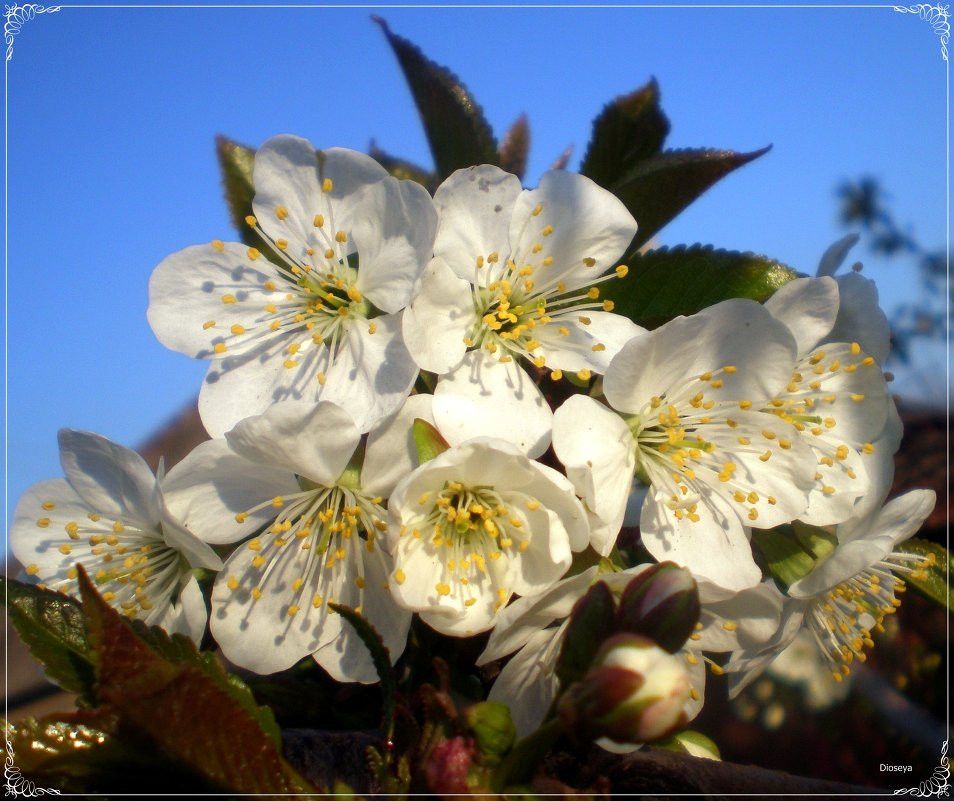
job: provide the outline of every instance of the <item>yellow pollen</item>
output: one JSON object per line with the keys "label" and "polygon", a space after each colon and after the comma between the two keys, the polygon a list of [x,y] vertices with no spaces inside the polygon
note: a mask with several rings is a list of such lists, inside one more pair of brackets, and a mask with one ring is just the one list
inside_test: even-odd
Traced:
{"label": "yellow pollen", "polygon": [[205,322],[204,322],[202,328],[203,326],[203,330],[207,330],[214,327],[217,323],[213,320],[209,320]]}
{"label": "yellow pollen", "polygon": [[238,301],[235,296],[231,294],[224,294],[221,299],[222,303],[228,305],[234,304]]}
{"label": "yellow pollen", "polygon": [[624,278],[628,273],[629,269],[627,265],[620,265],[615,269],[616,275],[620,278]]}
{"label": "yellow pollen", "polygon": [[216,250],[220,252],[224,250],[224,241],[216,239],[211,242],[211,246]]}
{"label": "yellow pollen", "polygon": [[542,212],[543,208],[543,204],[538,203],[535,207],[531,212],[532,216],[537,216]]}
{"label": "yellow pollen", "polygon": [[71,546],[67,543],[63,543],[58,546],[58,549],[62,554],[67,555],[71,553]]}
{"label": "yellow pollen", "polygon": [[752,408],[752,402],[748,400],[741,400],[738,404],[741,409],[746,410]]}
{"label": "yellow pollen", "polygon": [[554,229],[552,225],[548,225],[543,228],[542,233],[543,236],[549,236],[553,233]]}
{"label": "yellow pollen", "polygon": [[291,617],[297,614],[300,610],[299,606],[295,605],[290,605],[287,609],[287,616]]}
{"label": "yellow pollen", "polygon": [[435,589],[438,594],[442,596],[448,596],[450,593],[450,586],[443,582],[442,582],[435,585]]}
{"label": "yellow pollen", "polygon": [[260,251],[254,247],[248,249],[247,253],[247,257],[251,260],[257,260],[260,255]]}
{"label": "yellow pollen", "polygon": [[587,297],[594,300],[599,298],[600,291],[598,287],[591,287],[587,292]]}
{"label": "yellow pollen", "polygon": [[344,231],[340,230],[335,233],[335,240],[339,243],[343,243],[347,242],[347,235]]}
{"label": "yellow pollen", "polygon": [[393,575],[395,582],[400,585],[404,583],[406,579],[406,575],[402,569],[396,569]]}
{"label": "yellow pollen", "polygon": [[333,181],[329,178],[324,178],[322,185],[322,191],[325,193],[330,193],[333,189]]}
{"label": "yellow pollen", "polygon": [[603,310],[609,312],[613,311],[615,307],[614,301],[610,300],[604,300],[602,304]]}

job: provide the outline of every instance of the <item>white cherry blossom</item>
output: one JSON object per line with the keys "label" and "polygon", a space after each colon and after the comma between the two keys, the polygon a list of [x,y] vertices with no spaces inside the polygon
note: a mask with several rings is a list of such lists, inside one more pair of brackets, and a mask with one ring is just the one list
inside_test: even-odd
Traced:
{"label": "white cherry blossom", "polygon": [[82,565],[106,602],[130,618],[185,634],[199,643],[205,630],[207,615],[204,601],[191,568],[219,569],[223,563],[213,550],[186,528],[170,508],[175,502],[175,471],[156,477],[138,454],[94,433],[64,429],[59,432],[60,458],[66,478],[41,482],[28,489],[18,503],[10,531],[10,548],[25,567],[26,574],[51,589],[78,594],[77,563]]}
{"label": "white cherry blossom", "polygon": [[[485,164],[455,172],[436,191],[434,201],[440,215],[433,260],[424,272],[421,291],[404,314],[404,335],[412,355],[422,369],[443,375],[435,392],[435,417],[453,445],[479,435],[499,436],[514,442],[531,456],[539,456],[548,446],[551,414],[533,380],[543,366],[550,368],[554,379],[569,371],[585,379],[605,372],[611,358],[628,339],[642,330],[628,319],[612,313],[612,302],[600,300],[599,282],[627,274],[625,265],[611,271],[635,235],[636,222],[617,198],[584,176],[564,171],[547,171],[536,190],[523,190],[517,177]],[[475,409],[471,416],[454,415],[462,404]]]}
{"label": "white cherry blossom", "polygon": [[276,261],[243,244],[219,242],[189,247],[164,259],[150,279],[149,321],[162,344],[193,357],[213,360],[200,393],[200,414],[211,435],[220,436],[244,417],[260,414],[272,403],[285,400],[333,401],[348,408],[362,432],[400,407],[418,372],[403,342],[400,317],[431,254],[437,215],[428,192],[415,182],[395,180],[369,156],[345,149],[316,150],[306,140],[286,135],[269,139],[256,154],[253,176],[255,216],[247,221],[272,246]]}

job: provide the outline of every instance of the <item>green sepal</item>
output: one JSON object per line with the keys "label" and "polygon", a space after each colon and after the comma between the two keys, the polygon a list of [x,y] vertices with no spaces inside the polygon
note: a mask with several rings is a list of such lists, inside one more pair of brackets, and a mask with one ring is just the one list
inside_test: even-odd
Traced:
{"label": "green sepal", "polygon": [[285,761],[281,753],[280,732],[269,709],[257,706],[248,688],[236,677],[227,674],[214,654],[200,654],[189,639],[140,624],[132,625],[104,601],[80,566],[79,582],[91,651],[96,668],[98,701],[115,711],[124,727],[128,725],[176,761],[216,787],[247,793],[309,793],[315,789]]}
{"label": "green sepal", "polygon": [[585,675],[602,643],[615,632],[616,603],[611,591],[605,582],[597,582],[574,606],[569,618],[555,672],[560,682],[560,686],[565,689]]}
{"label": "green sepal", "polygon": [[752,530],[752,542],[755,558],[762,568],[786,588],[808,574],[831,553],[837,543],[835,536],[824,529],[800,523],[763,530]]}
{"label": "green sepal", "polygon": [[56,592],[2,577],[2,587],[9,620],[33,655],[42,665],[48,678],[63,689],[78,695],[81,703],[90,706],[95,704],[95,669],[81,604],[72,597]]}
{"label": "green sepal", "polygon": [[797,277],[795,271],[774,259],[760,255],[723,250],[697,244],[690,246],[664,247],[641,254],[631,252],[622,258],[629,268],[627,276],[603,283],[602,297],[614,301],[614,311],[647,328],[655,328],[680,315],[690,315],[721,301],[733,298],[746,298],[762,302],[772,295],[779,287]]}
{"label": "green sepal", "polygon": [[352,455],[347,465],[339,478],[337,479],[337,483],[341,486],[354,491],[359,490],[361,485],[361,476],[366,450],[366,441],[362,439]]}
{"label": "green sepal", "polygon": [[507,131],[499,148],[499,162],[502,169],[522,179],[526,171],[530,141],[530,129],[526,114],[521,114]]}
{"label": "green sepal", "polygon": [[383,698],[382,711],[382,726],[389,739],[393,733],[397,681],[388,650],[384,644],[382,637],[370,623],[357,611],[345,605],[330,603],[328,606],[343,617],[353,627],[371,655],[373,664],[380,680]]}
{"label": "green sepal", "polygon": [[242,242],[257,249],[264,255],[270,257],[273,252],[270,245],[247,224],[246,217],[254,216],[253,203],[255,191],[252,177],[256,150],[219,134],[215,139],[217,156],[222,177],[224,195],[232,224],[236,229]]}
{"label": "green sepal", "polygon": [[769,147],[747,153],[708,149],[688,149],[664,151],[644,159],[617,176],[611,185],[605,187],[617,195],[637,221],[639,227],[633,245],[638,248],[645,244],[669,222],[713,185],[729,173],[768,152]]}
{"label": "green sepal", "polygon": [[446,68],[438,65],[426,58],[418,47],[409,41],[391,32],[386,22],[374,15],[372,19],[380,25],[399,62],[419,112],[435,163],[438,181],[442,181],[457,169],[483,164],[498,164],[497,149],[492,130],[481,109],[456,75]]}
{"label": "green sepal", "polygon": [[432,424],[421,418],[415,418],[412,429],[412,434],[418,458],[419,464],[424,464],[450,448],[449,444],[440,433]]}
{"label": "green sepal", "polygon": [[950,611],[954,604],[954,592],[949,584],[949,577],[954,570],[954,562],[949,551],[943,545],[922,539],[910,539],[896,546],[896,551],[918,555],[929,559],[933,556],[934,562],[922,568],[926,576],[914,578],[911,573],[899,574],[906,584],[922,595]]}
{"label": "green sepal", "polygon": [[630,168],[642,161],[660,152],[670,128],[669,122],[659,105],[659,88],[654,78],[645,85],[629,94],[618,97],[606,105],[600,114],[593,122],[593,133],[580,167],[580,172],[605,187],[610,188]]}
{"label": "green sepal", "polygon": [[701,758],[721,761],[721,755],[718,747],[714,741],[700,732],[692,730],[684,730],[662,740],[656,741],[652,744],[653,748],[682,753]]}

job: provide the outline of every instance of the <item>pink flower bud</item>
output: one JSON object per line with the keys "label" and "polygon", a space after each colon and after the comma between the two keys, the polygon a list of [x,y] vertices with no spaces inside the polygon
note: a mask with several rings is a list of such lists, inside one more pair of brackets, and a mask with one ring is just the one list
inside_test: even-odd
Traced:
{"label": "pink flower bud", "polygon": [[468,774],[476,748],[473,740],[468,737],[456,736],[438,743],[432,750],[424,768],[427,783],[431,790],[439,795],[469,794],[473,791],[468,783]]}

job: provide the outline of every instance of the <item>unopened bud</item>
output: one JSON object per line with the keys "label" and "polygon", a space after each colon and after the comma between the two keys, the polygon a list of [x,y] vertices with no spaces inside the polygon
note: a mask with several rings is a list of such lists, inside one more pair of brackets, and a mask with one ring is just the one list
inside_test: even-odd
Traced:
{"label": "unopened bud", "polygon": [[472,793],[472,789],[468,781],[468,777],[475,748],[474,741],[470,738],[458,736],[437,743],[431,752],[424,766],[424,772],[428,786],[435,793],[441,796]]}
{"label": "unopened bud", "polygon": [[516,728],[512,720],[509,708],[506,704],[496,701],[485,701],[466,708],[463,713],[468,727],[473,733],[483,764],[495,764],[512,747],[516,737]]}
{"label": "unopened bud", "polygon": [[690,696],[689,676],[681,660],[661,648],[654,642],[640,635],[620,634],[606,641],[594,661],[594,666],[581,681],[569,688],[560,701],[559,712],[562,723],[567,731],[592,739],[605,738],[621,745],[654,741],[668,735],[686,722],[683,709]]}
{"label": "unopened bud", "polygon": [[700,607],[697,585],[689,571],[670,562],[664,562],[648,568],[635,577],[623,591],[617,616],[617,629],[646,636],[671,653],[679,651],[699,621]]}

